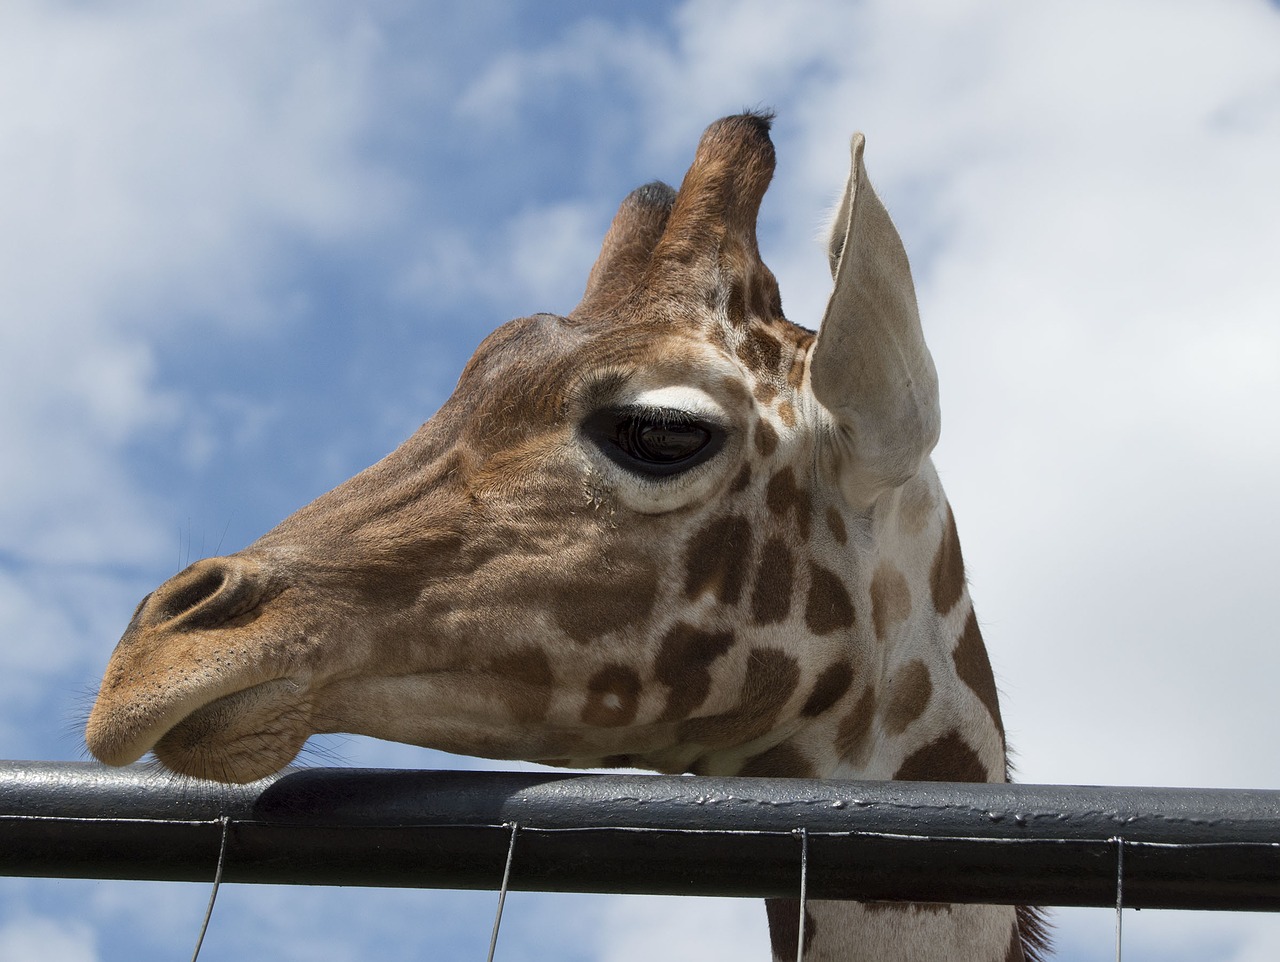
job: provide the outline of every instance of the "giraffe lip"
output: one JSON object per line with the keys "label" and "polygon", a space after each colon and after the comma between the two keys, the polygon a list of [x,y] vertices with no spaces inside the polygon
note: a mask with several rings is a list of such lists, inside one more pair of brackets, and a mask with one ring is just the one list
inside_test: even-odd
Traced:
{"label": "giraffe lip", "polygon": [[269,703],[273,695],[282,692],[281,685],[296,692],[305,692],[306,686],[299,678],[277,677],[246,684],[225,678],[220,685],[217,679],[179,694],[169,688],[167,693],[177,695],[166,702],[162,694],[151,702],[151,711],[143,713],[121,709],[115,699],[99,696],[86,727],[86,741],[93,756],[107,765],[122,766],[136,762],[149,751],[154,751],[171,736],[190,738],[198,731],[212,732],[232,727],[235,710],[238,706]]}
{"label": "giraffe lip", "polygon": [[152,748],[157,759],[167,768],[186,775],[226,782],[245,783],[274,774],[293,761],[311,732],[310,721],[312,702],[306,685],[294,678],[278,678],[246,687],[206,702],[182,717],[158,738]]}

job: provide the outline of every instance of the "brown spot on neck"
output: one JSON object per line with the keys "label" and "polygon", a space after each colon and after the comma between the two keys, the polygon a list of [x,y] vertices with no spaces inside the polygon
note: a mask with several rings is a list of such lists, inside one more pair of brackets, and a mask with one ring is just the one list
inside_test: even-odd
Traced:
{"label": "brown spot on neck", "polygon": [[960,598],[965,586],[963,561],[953,512],[948,504],[946,520],[943,527],[942,538],[933,561],[930,580],[933,600],[938,613],[944,615],[950,612]]}
{"label": "brown spot on neck", "polygon": [[810,778],[815,776],[815,770],[809,758],[790,742],[783,742],[766,751],[747,760],[737,774],[746,777]]}
{"label": "brown spot on neck", "polygon": [[581,715],[582,722],[599,727],[618,727],[631,723],[636,716],[641,688],[641,680],[634,670],[624,664],[613,664],[606,666],[595,673],[588,683],[587,701]]}
{"label": "brown spot on neck", "polygon": [[778,341],[758,325],[753,325],[743,338],[737,352],[739,357],[750,371],[762,380],[770,380],[775,376],[782,357],[782,346]]}
{"label": "brown spot on neck", "polygon": [[857,767],[864,765],[870,745],[871,726],[877,701],[875,691],[869,687],[863,691],[854,707],[841,719],[836,736],[836,749],[838,757]]}
{"label": "brown spot on neck", "polygon": [[951,730],[911,754],[893,775],[893,780],[922,781],[981,782],[992,782],[1003,780],[989,772],[977,754],[956,730]]}
{"label": "brown spot on neck", "polygon": [[850,687],[853,677],[852,667],[848,661],[841,660],[831,664],[820,673],[808,698],[801,710],[802,717],[815,717],[829,710],[843,697]]}
{"label": "brown spot on neck", "polygon": [[892,734],[900,734],[922,715],[932,695],[932,684],[927,666],[920,659],[913,659],[897,671],[889,686],[889,699],[884,718],[885,727]]}
{"label": "brown spot on neck", "polygon": [[768,539],[762,548],[756,583],[751,598],[751,608],[752,616],[758,624],[771,624],[783,621],[790,612],[794,587],[794,557],[786,542],[780,538],[774,537]]}
{"label": "brown spot on neck", "polygon": [[906,579],[898,569],[887,563],[881,563],[874,573],[870,589],[874,630],[877,638],[884,642],[890,628],[906,620],[911,610],[911,598],[909,586]]}
{"label": "brown spot on neck", "polygon": [[617,631],[650,617],[657,595],[657,578],[654,570],[638,565],[626,565],[610,577],[591,577],[576,571],[573,577],[551,585],[544,596],[551,602],[554,620],[566,634],[577,642],[585,644],[611,631]]}
{"label": "brown spot on neck", "polygon": [[748,656],[745,675],[736,706],[724,712],[701,718],[690,718],[679,726],[678,738],[683,742],[699,744],[715,748],[745,744],[765,735],[773,728],[778,714],[790,699],[798,684],[800,673],[796,660],[781,650],[761,647],[751,649]]}
{"label": "brown spot on neck", "polygon": [[804,381],[805,367],[809,349],[813,343],[816,336],[812,333],[804,330],[796,341],[797,349],[787,376],[787,381],[790,386],[797,389],[801,387]]}
{"label": "brown spot on neck", "polygon": [[779,438],[776,431],[768,421],[761,419],[756,422],[754,432],[754,442],[756,450],[762,458],[769,458],[777,448]]}
{"label": "brown spot on neck", "polygon": [[1008,947],[1006,953],[1004,962],[1026,962],[1026,955],[1024,950],[1019,926],[1015,923],[1012,928]]}
{"label": "brown spot on neck", "polygon": [[[798,899],[766,898],[766,908],[771,946],[774,958],[778,962],[796,962],[800,936],[800,904]],[[814,917],[806,907],[804,942],[802,950],[807,956],[817,932],[817,926]]]}
{"label": "brown spot on neck", "polygon": [[664,637],[655,661],[654,672],[657,680],[669,688],[668,700],[658,721],[675,721],[684,719],[705,700],[711,685],[710,666],[731,648],[734,642],[734,635],[730,632],[708,632],[684,623],[677,623]]}
{"label": "brown spot on neck", "polygon": [[953,659],[958,676],[975,694],[986,708],[1002,737],[1004,732],[998,701],[998,695],[995,680],[975,613],[971,610],[962,633],[953,652]]}
{"label": "brown spot on neck", "polygon": [[833,572],[815,563],[811,567],[811,581],[806,604],[805,620],[807,625],[814,634],[823,635],[852,627],[855,619],[854,607],[849,593],[842,580]]}
{"label": "brown spot on neck", "polygon": [[554,678],[549,658],[541,648],[525,647],[492,659],[488,667],[498,681],[499,690],[514,720],[522,724],[538,722],[543,719],[549,706]]}
{"label": "brown spot on neck", "polygon": [[756,382],[753,392],[754,396],[763,404],[770,404],[778,395],[778,388],[768,381],[761,380]]}
{"label": "brown spot on neck", "polygon": [[810,536],[811,500],[809,493],[798,486],[794,472],[790,466],[786,466],[771,477],[766,490],[766,503],[772,515],[784,520],[790,512],[794,512],[798,532],[801,540],[807,542]]}
{"label": "brown spot on neck", "polygon": [[738,602],[746,579],[752,551],[753,536],[748,521],[740,516],[727,516],[712,521],[692,537],[686,546],[685,561],[685,596],[694,599],[705,593],[712,593],[721,603],[732,605]]}

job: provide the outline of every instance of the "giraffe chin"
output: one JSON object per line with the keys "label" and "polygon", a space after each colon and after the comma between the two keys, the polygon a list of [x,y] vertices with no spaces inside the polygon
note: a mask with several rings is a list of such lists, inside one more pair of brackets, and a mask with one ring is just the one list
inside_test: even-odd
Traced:
{"label": "giraffe chin", "polygon": [[278,772],[294,760],[311,733],[311,701],[304,686],[287,678],[257,685],[220,698],[194,711],[166,733],[153,748],[154,756],[165,768],[182,775],[221,782],[241,784],[258,780]]}

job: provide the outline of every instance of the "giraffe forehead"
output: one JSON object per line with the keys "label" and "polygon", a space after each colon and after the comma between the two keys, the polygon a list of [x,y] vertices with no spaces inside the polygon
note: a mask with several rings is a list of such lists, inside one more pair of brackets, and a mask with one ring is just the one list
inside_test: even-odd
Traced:
{"label": "giraffe forehead", "polygon": [[449,417],[463,416],[470,439],[488,446],[516,442],[538,428],[558,427],[570,416],[604,405],[625,404],[673,408],[714,416],[750,405],[750,393],[742,369],[699,328],[646,321],[608,323],[539,315],[510,322],[483,341],[464,371],[451,402]]}

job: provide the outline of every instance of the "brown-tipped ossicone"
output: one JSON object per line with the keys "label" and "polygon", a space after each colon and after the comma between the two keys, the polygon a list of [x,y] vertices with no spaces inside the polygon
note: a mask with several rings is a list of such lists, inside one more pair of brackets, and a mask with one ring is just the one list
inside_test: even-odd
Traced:
{"label": "brown-tipped ossicone", "polygon": [[769,132],[773,115],[763,113],[745,113],[724,118],[711,124],[702,136],[693,161],[681,183],[662,234],[654,250],[643,284],[649,299],[681,304],[725,285],[741,288],[749,284],[754,274],[773,278],[761,261],[757,240],[757,223],[761,202],[772,178],[776,160]]}
{"label": "brown-tipped ossicone", "polygon": [[587,316],[606,313],[618,307],[640,282],[650,263],[653,252],[667,224],[677,192],[662,181],[654,181],[631,192],[620,206],[603,241],[600,253],[589,274],[585,292],[579,304],[570,316]]}

